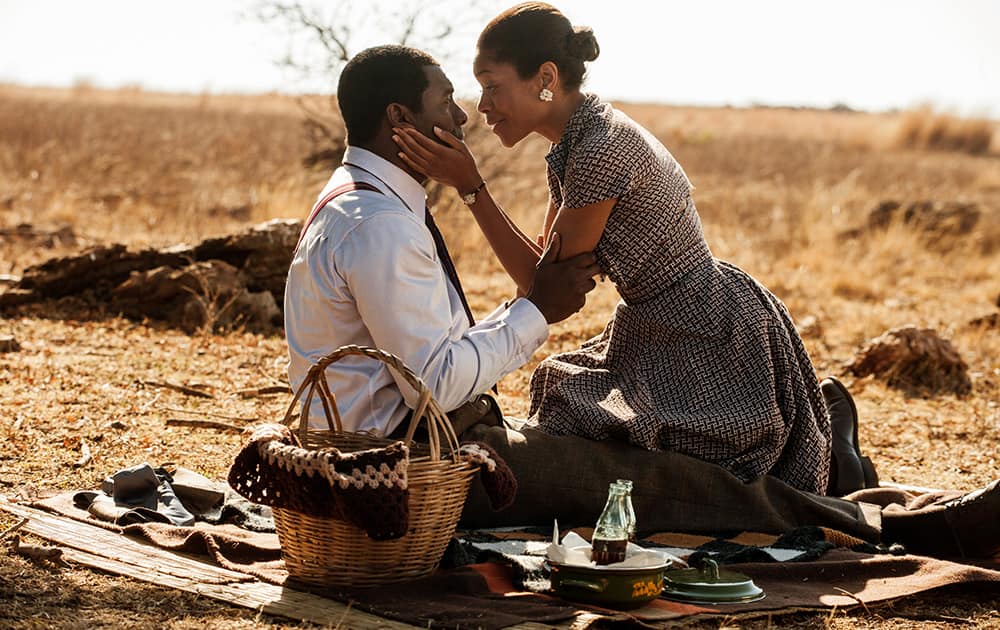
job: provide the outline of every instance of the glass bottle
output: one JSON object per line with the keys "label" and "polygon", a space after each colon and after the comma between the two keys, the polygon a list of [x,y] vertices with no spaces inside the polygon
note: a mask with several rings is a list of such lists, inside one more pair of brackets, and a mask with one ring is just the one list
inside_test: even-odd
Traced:
{"label": "glass bottle", "polygon": [[592,539],[592,558],[597,565],[606,565],[624,561],[628,540],[628,526],[625,502],[625,489],[617,482],[612,482],[609,487],[608,499],[595,527]]}
{"label": "glass bottle", "polygon": [[624,499],[628,538],[629,542],[635,542],[636,538],[636,517],[632,501],[631,495],[633,484],[632,480],[620,479],[616,482],[623,488],[625,497]]}

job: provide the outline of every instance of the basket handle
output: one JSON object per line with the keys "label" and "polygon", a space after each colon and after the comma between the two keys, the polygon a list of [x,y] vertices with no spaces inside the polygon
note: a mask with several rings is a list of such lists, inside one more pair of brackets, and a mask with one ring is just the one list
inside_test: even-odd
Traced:
{"label": "basket handle", "polygon": [[459,445],[458,438],[450,421],[433,397],[431,391],[423,381],[395,355],[376,348],[353,345],[347,345],[338,348],[320,359],[310,368],[304,380],[295,393],[282,422],[290,427],[296,406],[306,393],[307,397],[300,419],[299,433],[304,444],[308,427],[309,407],[314,396],[318,393],[329,428],[334,431],[343,432],[343,425],[336,403],[336,397],[330,390],[324,373],[328,366],[346,356],[363,356],[383,362],[401,376],[419,395],[417,407],[412,414],[404,442],[411,447],[415,432],[422,417],[426,419],[432,461],[439,461],[443,442],[451,451],[452,459],[457,461]]}

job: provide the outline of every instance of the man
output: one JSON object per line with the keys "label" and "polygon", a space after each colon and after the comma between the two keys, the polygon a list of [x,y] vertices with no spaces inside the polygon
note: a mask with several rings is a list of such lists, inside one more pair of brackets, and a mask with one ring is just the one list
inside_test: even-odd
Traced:
{"label": "man", "polygon": [[[462,525],[547,524],[555,517],[564,525],[592,524],[601,510],[610,480],[632,478],[639,531],[665,530],[716,533],[741,529],[781,533],[799,525],[824,525],[873,541],[906,542],[915,551],[940,555],[989,556],[999,548],[1000,488],[996,483],[976,494],[923,498],[916,511],[890,505],[906,501],[902,493],[882,489],[864,490],[851,496],[870,498],[873,504],[804,493],[769,475],[745,484],[721,467],[675,453],[652,452],[611,440],[599,442],[573,436],[549,436],[511,419],[499,426],[495,403],[486,402],[491,415],[484,412],[481,396],[501,377],[523,365],[547,337],[547,324],[567,317],[580,308],[598,270],[590,253],[555,264],[559,239],[541,260],[530,292],[474,324],[442,240],[424,206],[423,176],[398,159],[391,128],[410,125],[430,138],[435,124],[461,137],[466,115],[454,101],[450,82],[431,56],[395,45],[365,50],[346,65],[338,87],[338,98],[349,138],[343,166],[333,174],[303,232],[289,271],[285,305],[291,384],[297,388],[314,361],[343,344],[375,346],[398,356],[423,379],[465,438],[489,443],[508,461],[520,481],[517,501],[508,511],[492,513],[479,484],[473,484]],[[326,373],[346,430],[398,434],[416,401],[413,391],[379,362],[353,356],[333,364]],[[834,422],[856,431],[857,419],[846,389],[824,387]],[[319,429],[327,425],[317,402],[308,421]],[[457,191],[473,203],[477,191]],[[493,422],[479,422],[483,415],[495,417]]]}
{"label": "man", "polygon": [[[497,309],[479,323],[474,323],[457,275],[425,201],[424,177],[400,161],[392,136],[392,126],[410,126],[430,136],[435,125],[460,136],[468,115],[454,102],[452,85],[435,60],[424,52],[399,46],[384,46],[365,50],[345,65],[338,86],[338,100],[348,134],[343,165],[334,172],[302,233],[289,270],[285,298],[285,324],[290,357],[289,378],[296,389],[315,360],[341,346],[351,344],[375,347],[397,356],[427,384],[435,400],[450,414],[458,432],[487,414],[500,420],[490,399],[481,397],[503,376],[525,364],[547,337],[547,324],[564,319],[581,308],[599,270],[591,253],[556,263],[557,241],[540,263],[529,294]],[[326,371],[346,431],[374,431],[386,436],[405,431],[404,419],[417,404],[415,392],[379,361],[362,357],[348,357],[331,365]],[[327,427],[320,403],[310,404],[310,425],[319,428]]]}

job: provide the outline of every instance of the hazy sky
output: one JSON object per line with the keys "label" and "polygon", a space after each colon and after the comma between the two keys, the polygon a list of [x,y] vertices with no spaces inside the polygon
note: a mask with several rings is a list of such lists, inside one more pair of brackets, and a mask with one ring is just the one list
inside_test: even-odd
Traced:
{"label": "hazy sky", "polygon": [[[591,68],[587,88],[607,98],[674,103],[745,105],[751,103],[827,106],[838,103],[866,109],[909,107],[926,101],[960,113],[1000,117],[1000,2],[989,0],[843,0],[825,3],[806,0],[705,0],[641,2],[637,0],[566,0],[554,3],[576,23],[593,27],[603,52]],[[242,17],[256,5],[252,0],[175,0],[166,3],[141,0],[0,0],[0,81],[44,85],[69,85],[82,80],[101,86],[139,85],[158,90],[233,92],[315,90],[326,83],[303,83],[273,63],[292,45],[302,44],[306,38],[291,39],[283,29]],[[475,24],[453,36],[452,46],[465,53],[464,58],[431,49],[446,60],[445,69],[465,97],[478,92],[469,68],[475,37],[486,19],[513,3],[486,0]],[[361,25],[357,47],[386,42],[386,33]],[[385,12],[419,0],[382,1]],[[468,15],[463,3],[450,2],[452,15]]]}

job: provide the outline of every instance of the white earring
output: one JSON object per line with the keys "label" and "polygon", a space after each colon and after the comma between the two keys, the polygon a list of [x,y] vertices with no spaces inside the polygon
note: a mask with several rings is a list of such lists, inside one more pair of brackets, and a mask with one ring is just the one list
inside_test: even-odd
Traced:
{"label": "white earring", "polygon": [[542,88],[539,93],[538,97],[540,101],[549,102],[553,101],[553,92],[546,88]]}

